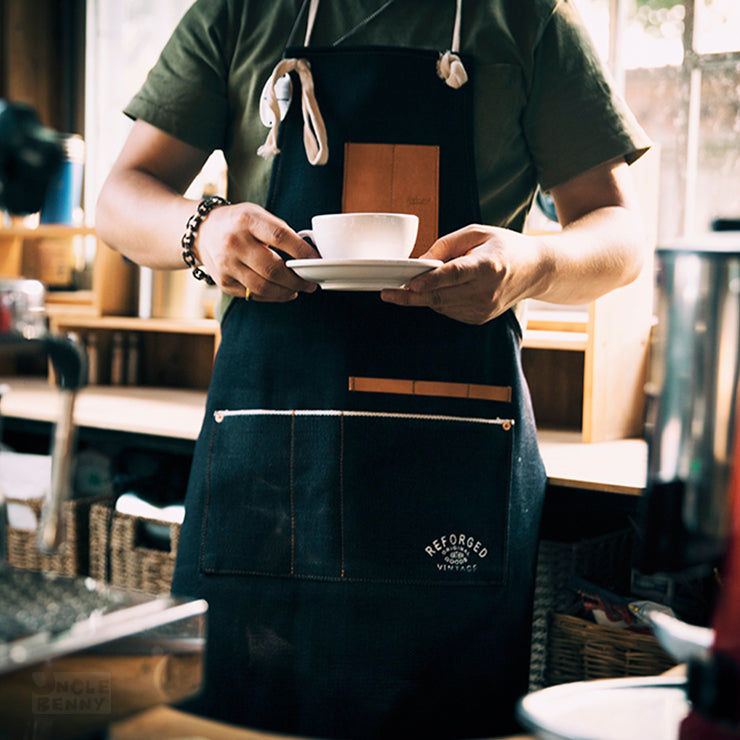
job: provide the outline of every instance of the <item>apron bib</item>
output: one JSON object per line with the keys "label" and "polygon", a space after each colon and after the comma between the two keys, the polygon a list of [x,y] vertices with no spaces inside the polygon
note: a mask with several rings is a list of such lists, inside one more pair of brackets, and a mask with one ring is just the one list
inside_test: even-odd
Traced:
{"label": "apron bib", "polygon": [[[173,591],[208,599],[210,610],[205,692],[194,707],[222,719],[264,729],[318,737],[467,737],[500,734],[514,730],[514,704],[527,687],[532,592],[537,533],[545,482],[528,394],[519,363],[519,327],[511,312],[478,328],[462,324],[430,311],[384,304],[377,294],[319,291],[286,304],[233,301],[226,315],[207,404],[206,419],[195,452]],[[298,75],[293,75],[294,101],[280,127],[267,207],[297,230],[308,227],[313,214],[341,211],[345,144],[421,144],[439,148],[439,231],[443,234],[479,219],[472,141],[472,83],[452,90],[435,74],[436,52],[389,48],[302,48],[285,51],[309,62],[318,104],[326,125],[329,160],[324,166],[309,165],[304,149]],[[463,59],[470,75],[473,60]]]}

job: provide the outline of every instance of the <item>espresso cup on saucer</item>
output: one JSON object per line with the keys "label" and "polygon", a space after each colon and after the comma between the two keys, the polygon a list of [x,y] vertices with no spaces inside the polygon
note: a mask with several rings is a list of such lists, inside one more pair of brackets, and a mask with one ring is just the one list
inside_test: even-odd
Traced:
{"label": "espresso cup on saucer", "polygon": [[381,260],[404,260],[409,258],[416,242],[418,227],[418,216],[410,214],[366,212],[368,213],[345,213],[316,215],[312,219],[312,228],[298,232],[298,236],[311,238],[322,259],[332,261]]}

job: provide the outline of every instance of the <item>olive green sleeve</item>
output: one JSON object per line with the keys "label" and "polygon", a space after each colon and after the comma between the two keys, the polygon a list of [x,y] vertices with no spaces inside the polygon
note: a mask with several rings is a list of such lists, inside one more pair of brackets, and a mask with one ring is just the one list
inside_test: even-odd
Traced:
{"label": "olive green sleeve", "polygon": [[539,183],[546,190],[604,162],[622,156],[629,164],[640,157],[651,145],[650,140],[614,87],[572,2],[563,0],[556,7],[537,44],[527,104],[523,117],[524,130],[533,159],[536,164]]}
{"label": "olive green sleeve", "polygon": [[229,129],[228,80],[228,60],[231,54],[229,47],[232,30],[232,20],[229,16],[230,4],[215,0],[201,0],[191,6],[168,41],[143,85],[123,111],[129,117],[146,121],[188,144],[209,152],[224,147]]}

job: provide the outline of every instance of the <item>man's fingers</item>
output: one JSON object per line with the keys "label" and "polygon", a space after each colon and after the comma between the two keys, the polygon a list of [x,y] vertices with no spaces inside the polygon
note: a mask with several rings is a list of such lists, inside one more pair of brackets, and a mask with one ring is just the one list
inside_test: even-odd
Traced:
{"label": "man's fingers", "polygon": [[309,243],[300,237],[282,220],[267,211],[262,211],[259,217],[253,217],[250,221],[250,232],[255,239],[270,247],[286,254],[295,259],[305,259],[318,258],[318,253]]}

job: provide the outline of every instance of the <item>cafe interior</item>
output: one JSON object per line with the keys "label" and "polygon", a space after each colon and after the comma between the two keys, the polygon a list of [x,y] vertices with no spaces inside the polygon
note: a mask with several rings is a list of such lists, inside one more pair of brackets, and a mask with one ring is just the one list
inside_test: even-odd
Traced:
{"label": "cafe interior", "polygon": [[[186,706],[204,688],[208,600],[171,594],[188,478],[221,336],[218,287],[193,279],[190,270],[158,270],[136,265],[100,239],[94,221],[97,196],[132,123],[120,112],[140,86],[191,0],[0,0],[0,635],[0,738],[67,738],[115,740],[150,738],[283,738],[291,736],[199,716]],[[740,737],[740,442],[737,436],[740,365],[740,8],[735,0],[578,0],[577,5],[613,82],[654,144],[631,168],[651,253],[637,279],[587,305],[562,306],[531,299],[518,307],[523,371],[529,385],[547,482],[534,579],[528,688],[517,701],[518,738],[715,740]],[[216,151],[190,186],[188,198],[228,197],[226,162]],[[560,231],[551,197],[539,190],[524,227],[531,234]],[[34,163],[18,166],[22,147],[33,151]]]}

